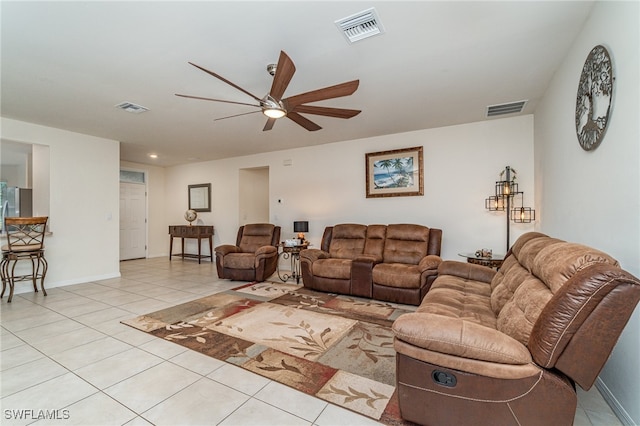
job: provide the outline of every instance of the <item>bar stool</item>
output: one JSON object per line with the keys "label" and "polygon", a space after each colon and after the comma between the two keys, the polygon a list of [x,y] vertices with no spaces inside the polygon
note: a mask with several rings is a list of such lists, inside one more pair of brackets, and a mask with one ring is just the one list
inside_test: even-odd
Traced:
{"label": "bar stool", "polygon": [[[4,220],[7,240],[7,245],[2,246],[2,259],[0,263],[0,274],[2,282],[2,291],[0,298],[4,296],[7,284],[10,288],[8,303],[12,301],[15,282],[30,280],[33,282],[34,291],[37,292],[37,279],[41,280],[40,284],[43,294],[47,295],[44,285],[44,281],[48,267],[44,254],[44,238],[48,217],[9,217]],[[16,266],[19,261],[29,260],[31,264],[31,273],[15,275]]]}

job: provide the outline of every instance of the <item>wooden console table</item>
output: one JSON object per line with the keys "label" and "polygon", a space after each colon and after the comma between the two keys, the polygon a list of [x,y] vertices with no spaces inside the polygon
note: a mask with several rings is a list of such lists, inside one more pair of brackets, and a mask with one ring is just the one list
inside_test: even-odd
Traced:
{"label": "wooden console table", "polygon": [[[202,258],[210,258],[213,263],[213,247],[212,239],[214,232],[214,226],[194,225],[175,225],[173,226],[169,226],[170,244],[170,261],[172,256],[181,256],[184,261],[184,257],[191,258],[197,258],[200,264]],[[185,253],[184,244],[185,237],[187,239],[198,239],[198,254],[193,254]],[[181,246],[182,252],[178,254],[173,254],[173,238],[181,238]],[[201,255],[201,239],[208,239],[209,247],[209,255]]]}

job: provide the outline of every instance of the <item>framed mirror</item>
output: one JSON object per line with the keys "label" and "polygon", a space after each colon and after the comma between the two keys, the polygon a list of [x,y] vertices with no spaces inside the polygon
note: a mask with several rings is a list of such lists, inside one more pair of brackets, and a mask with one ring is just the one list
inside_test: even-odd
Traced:
{"label": "framed mirror", "polygon": [[189,209],[198,212],[211,212],[211,183],[205,184],[188,185],[188,189]]}

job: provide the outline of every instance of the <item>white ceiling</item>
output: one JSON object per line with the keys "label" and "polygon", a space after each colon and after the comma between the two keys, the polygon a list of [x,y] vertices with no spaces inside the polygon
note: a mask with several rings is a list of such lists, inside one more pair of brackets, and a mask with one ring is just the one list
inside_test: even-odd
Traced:
{"label": "white ceiling", "polygon": [[[167,166],[328,143],[485,120],[486,106],[528,99],[524,113],[531,113],[586,19],[594,3],[573,1],[433,2],[302,1],[96,2],[30,2],[1,2],[1,116],[121,141],[121,160]],[[268,92],[272,78],[266,71],[266,64],[277,62],[280,50],[285,50],[298,68],[284,97],[359,78],[360,86],[353,96],[316,103],[320,105],[363,110],[359,115],[349,120],[307,115],[324,129],[311,133],[286,118],[278,120],[272,131],[262,132],[266,117],[258,113],[217,121],[213,119],[253,111],[252,107],[179,98],[174,93],[179,93],[252,103],[252,98],[188,64],[188,60],[211,70],[260,97]],[[371,7],[375,7],[386,33],[350,45],[333,22]],[[125,100],[151,109],[144,114],[131,114],[113,107]],[[147,156],[152,153],[159,155],[155,161]]]}

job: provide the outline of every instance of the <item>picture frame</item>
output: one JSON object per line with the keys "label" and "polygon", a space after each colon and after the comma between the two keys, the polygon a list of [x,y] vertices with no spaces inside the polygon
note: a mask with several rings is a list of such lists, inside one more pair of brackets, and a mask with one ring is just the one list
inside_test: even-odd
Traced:
{"label": "picture frame", "polygon": [[205,184],[200,184],[188,185],[188,199],[189,209],[198,212],[211,212],[211,186],[210,182]]}
{"label": "picture frame", "polygon": [[420,196],[424,195],[423,146],[369,153],[365,154],[366,172],[366,197]]}

